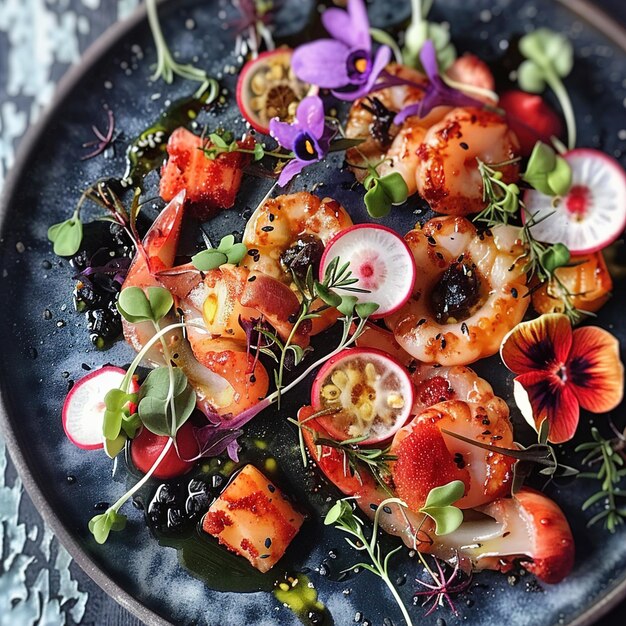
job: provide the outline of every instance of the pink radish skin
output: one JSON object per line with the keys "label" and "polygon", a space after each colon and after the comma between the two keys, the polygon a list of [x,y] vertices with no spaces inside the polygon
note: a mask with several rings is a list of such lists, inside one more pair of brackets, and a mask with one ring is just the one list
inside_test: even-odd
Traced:
{"label": "pink radish skin", "polygon": [[[323,280],[326,267],[338,255],[342,264],[349,261],[352,275],[360,281],[352,287],[366,289],[371,293],[357,293],[335,289],[341,295],[355,295],[362,302],[376,302],[382,306],[370,318],[379,319],[393,313],[403,306],[412,294],[416,278],[416,270],[413,256],[405,241],[393,229],[377,224],[357,224],[342,231],[333,237],[326,246],[320,262],[320,276]],[[387,288],[391,294],[390,301],[386,304],[377,301],[377,291],[383,292]],[[348,254],[341,254],[341,248],[348,248]]]}
{"label": "pink radish skin", "polygon": [[[107,392],[119,386],[126,373],[124,369],[112,366],[106,366],[90,373],[81,379],[72,387],[65,400],[62,412],[62,423],[66,435],[71,442],[78,447],[85,450],[94,450],[103,448],[102,422],[105,410],[104,398]],[[136,393],[140,387],[134,377],[131,383],[130,393]],[[85,425],[85,420],[89,420],[89,424]],[[106,386],[103,380],[106,376]]]}
{"label": "pink radish skin", "polygon": [[[556,211],[565,211],[572,216],[580,215],[580,222],[594,219],[584,215],[589,203],[593,201],[593,195],[594,189],[588,186],[585,181],[577,180],[576,162],[582,159],[587,160],[590,164],[594,162],[602,162],[607,169],[612,180],[620,187],[614,190],[618,197],[624,199],[624,203],[620,205],[610,221],[605,219],[603,224],[596,224],[596,228],[602,232],[602,238],[592,245],[576,245],[568,242],[566,234],[551,236],[542,235],[549,226],[549,218],[532,228],[534,236],[541,241],[548,243],[555,243],[559,241],[567,245],[573,255],[586,255],[594,253],[605,248],[616,240],[622,233],[626,227],[626,175],[618,162],[611,157],[597,150],[585,148],[580,148],[567,152],[563,156],[570,164],[574,164],[573,171],[574,175],[571,189],[561,202],[561,206]],[[522,218],[525,222],[535,211],[555,211],[549,205],[550,199],[533,190],[528,190],[523,197],[528,210],[528,214],[523,212]],[[597,179],[597,170],[591,173]],[[600,193],[605,193],[607,189],[601,189]]]}
{"label": "pink radish skin", "polygon": [[[327,376],[343,361],[351,360],[358,357],[384,364],[385,371],[390,370],[401,380],[400,389],[405,400],[403,412],[399,413],[395,421],[382,436],[372,436],[360,443],[360,445],[371,445],[380,443],[391,439],[399,429],[405,425],[411,416],[411,410],[414,400],[414,387],[406,370],[398,361],[382,350],[367,348],[350,348],[341,352],[327,361],[322,367],[316,376],[311,389],[311,405],[317,411],[323,408],[321,399],[322,385]],[[333,425],[333,415],[318,418],[318,422],[324,427],[332,437],[339,441],[345,439],[347,435]]]}

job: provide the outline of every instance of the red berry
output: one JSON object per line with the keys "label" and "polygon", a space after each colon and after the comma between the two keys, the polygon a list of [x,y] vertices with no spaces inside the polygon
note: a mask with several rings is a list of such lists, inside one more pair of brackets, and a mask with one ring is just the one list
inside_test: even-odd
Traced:
{"label": "red berry", "polygon": [[548,144],[552,136],[562,136],[563,126],[560,118],[555,111],[538,95],[532,94],[517,90],[513,90],[503,93],[498,105],[505,110],[509,125],[519,139],[521,146],[521,152],[523,156],[529,156],[536,142],[540,140]]}
{"label": "red berry", "polygon": [[[136,468],[143,473],[147,473],[161,453],[168,440],[168,437],[156,435],[144,427],[131,443],[131,459]],[[157,479],[168,479],[187,473],[196,463],[182,460],[174,446],[173,445],[152,475]],[[176,438],[179,452],[183,458],[190,459],[198,455],[198,446],[193,433],[193,425],[187,421],[178,431]]]}

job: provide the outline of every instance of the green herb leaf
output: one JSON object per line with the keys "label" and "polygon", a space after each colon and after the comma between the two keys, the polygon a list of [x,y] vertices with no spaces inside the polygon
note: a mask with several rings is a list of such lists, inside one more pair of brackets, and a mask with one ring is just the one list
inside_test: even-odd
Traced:
{"label": "green herb leaf", "polygon": [[65,221],[51,226],[48,230],[48,238],[53,244],[54,253],[60,256],[71,256],[78,252],[83,236],[83,227],[82,223],[78,217],[75,216]]}
{"label": "green herb leaf", "polygon": [[545,270],[551,274],[558,268],[566,265],[569,263],[571,256],[569,249],[562,243],[556,243],[545,250],[541,256],[541,263]]}
{"label": "green herb leaf", "polygon": [[248,252],[248,249],[246,245],[242,243],[237,243],[230,248],[227,253],[227,257],[228,263],[235,264],[239,264],[246,256]]}
{"label": "green herb leaf", "polygon": [[433,519],[436,525],[435,534],[440,535],[448,534],[454,531],[460,526],[463,521],[463,512],[458,508],[452,505],[462,497],[465,491],[465,486],[463,482],[458,479],[447,484],[431,489],[428,495],[424,506],[419,510]]}
{"label": "green herb leaf", "polygon": [[336,307],[342,315],[347,316],[351,316],[358,301],[357,297],[348,295],[341,297],[341,303]]}
{"label": "green herb leaf", "polygon": [[97,543],[102,544],[106,542],[111,531],[120,531],[124,529],[127,521],[126,516],[120,514],[113,510],[109,510],[104,513],[94,516],[90,521],[88,525],[90,531],[94,537]]}
{"label": "green herb leaf", "polygon": [[362,319],[369,318],[373,314],[379,309],[379,304],[373,302],[357,303],[355,309],[356,314]]}
{"label": "green herb leaf", "polygon": [[131,323],[138,323],[146,321],[152,321],[152,309],[149,301],[142,288],[132,286],[123,289],[120,293],[117,304],[117,308],[122,316]]}
{"label": "green herb leaf", "polygon": [[530,60],[527,60],[522,63],[518,69],[517,77],[520,87],[525,91],[532,93],[539,93],[543,92],[546,86],[543,70],[534,62]]}
{"label": "green herb leaf", "polygon": [[317,280],[314,285],[314,290],[316,295],[326,304],[331,307],[336,308],[342,303],[342,297],[332,291],[324,285]]}
{"label": "green herb leaf", "polygon": [[382,185],[388,198],[393,205],[401,204],[405,202],[408,196],[408,187],[403,177],[397,172],[393,172],[379,179],[379,184]]}
{"label": "green herb leaf", "polygon": [[231,234],[230,234],[223,237],[220,242],[217,249],[217,250],[226,254],[235,243],[235,237]]}
{"label": "green herb leaf", "polygon": [[254,160],[257,161],[261,160],[265,155],[265,150],[262,144],[256,142],[253,151]]}
{"label": "green herb leaf", "polygon": [[104,439],[104,450],[107,455],[110,459],[114,459],[124,448],[127,440],[127,438],[123,433],[114,439]]}
{"label": "green herb leaf", "polygon": [[[151,371],[142,385],[140,391],[138,409],[139,416],[144,426],[157,435],[174,437],[179,428],[184,424],[193,412],[196,402],[196,393],[188,383],[186,375],[178,368],[160,367]],[[170,398],[173,398],[173,412]]]}
{"label": "green herb leaf", "polygon": [[520,51],[526,58],[535,62],[537,66],[543,69],[552,69],[561,77],[565,77],[571,72],[573,65],[573,47],[569,40],[563,35],[546,28],[540,28],[524,36],[520,39],[519,46]]}
{"label": "green herb leaf", "polygon": [[152,313],[152,321],[157,322],[165,317],[171,309],[174,303],[171,293],[166,288],[155,286],[147,288],[147,295]]}
{"label": "green herb leaf", "polygon": [[347,138],[343,137],[332,141],[330,145],[329,152],[335,152],[344,151],[357,146],[364,142],[365,140],[361,138]]}
{"label": "green herb leaf", "polygon": [[128,414],[128,404],[136,402],[137,394],[129,394],[120,389],[111,389],[105,396],[105,410],[103,420],[103,435],[108,440],[116,440],[120,434],[123,420]]}
{"label": "green herb leaf", "polygon": [[557,155],[556,158],[555,167],[547,175],[547,182],[553,193],[553,195],[564,196],[569,192],[572,184],[572,171],[568,162],[562,157]]}
{"label": "green herb leaf", "polygon": [[210,141],[216,146],[220,148],[228,148],[228,145],[226,141],[219,134],[215,133],[211,133],[209,136]]}
{"label": "green herb leaf", "polygon": [[216,249],[207,249],[195,255],[190,259],[195,268],[201,271],[209,271],[218,268],[228,262],[228,258],[226,254]]}
{"label": "green herb leaf", "polygon": [[331,508],[326,515],[324,519],[324,524],[327,526],[333,525],[339,521],[340,519],[344,518],[346,514],[350,515],[352,514],[352,510],[349,504],[344,500],[337,500],[335,504]]}
{"label": "green herb leaf", "polygon": [[385,217],[391,211],[391,203],[384,189],[380,184],[379,179],[374,179],[372,184],[364,196],[364,202],[370,216],[377,218]]}

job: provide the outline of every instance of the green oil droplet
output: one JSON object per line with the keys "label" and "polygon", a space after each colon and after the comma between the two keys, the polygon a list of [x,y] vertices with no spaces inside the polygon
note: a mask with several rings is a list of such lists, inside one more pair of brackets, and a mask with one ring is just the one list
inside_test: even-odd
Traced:
{"label": "green oil droplet", "polygon": [[301,621],[309,626],[319,626],[317,625],[329,626],[332,624],[332,620],[324,605],[319,601],[317,592],[310,580],[304,574],[297,574],[293,575],[287,575],[281,580],[277,582],[273,592],[277,600],[286,606],[296,614]]}

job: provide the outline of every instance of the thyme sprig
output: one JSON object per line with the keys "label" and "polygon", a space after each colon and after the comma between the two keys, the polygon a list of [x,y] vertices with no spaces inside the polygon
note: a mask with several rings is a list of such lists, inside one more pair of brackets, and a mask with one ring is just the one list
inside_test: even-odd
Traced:
{"label": "thyme sprig", "polygon": [[219,83],[203,70],[190,64],[180,64],[174,58],[165,39],[158,16],[157,0],[146,0],[146,8],[149,24],[157,51],[157,62],[155,71],[152,77],[153,81],[161,79],[168,84],[172,83],[175,75],[201,84],[194,96],[199,97],[208,90],[209,94],[206,105],[215,100],[219,91]]}
{"label": "thyme sprig", "polygon": [[616,436],[610,439],[603,438],[598,429],[594,427],[591,431],[593,441],[581,444],[575,448],[576,452],[587,452],[582,463],[591,467],[600,465],[598,472],[581,472],[578,477],[601,481],[600,489],[583,503],[581,510],[585,511],[595,504],[604,501],[604,508],[590,519],[587,525],[591,526],[604,520],[604,526],[609,532],[614,533],[618,525],[623,524],[626,519],[626,502],[621,507],[618,500],[626,498],[626,489],[620,487],[626,474],[625,460],[626,438],[626,431],[620,432],[614,429]]}
{"label": "thyme sprig", "polygon": [[401,545],[383,556],[378,540],[379,519],[382,511],[389,508],[392,504],[402,508],[407,506],[403,501],[397,498],[389,498],[382,501],[375,512],[370,539],[365,535],[364,522],[354,514],[352,507],[346,499],[337,500],[328,512],[324,520],[324,525],[333,526],[350,536],[345,538],[346,542],[356,551],[365,553],[369,558],[368,562],[360,562],[343,571],[349,572],[358,568],[366,570],[381,578],[388,587],[400,609],[407,626],[412,626],[412,620],[405,605],[389,575],[389,563],[392,557],[401,550]]}
{"label": "thyme sprig", "polygon": [[385,490],[389,492],[388,482],[391,472],[388,463],[397,459],[395,455],[390,454],[390,448],[360,447],[361,443],[366,440],[367,435],[346,439],[341,441],[321,436],[319,432],[307,425],[307,422],[329,414],[337,413],[339,409],[333,408],[320,411],[301,421],[291,418],[287,419],[299,428],[301,454],[304,467],[308,465],[304,440],[301,431],[306,430],[310,435],[314,444],[321,451],[322,446],[339,450],[343,453],[344,465],[344,475],[353,475],[362,485],[363,481],[360,473],[364,467],[370,472],[372,476]]}

